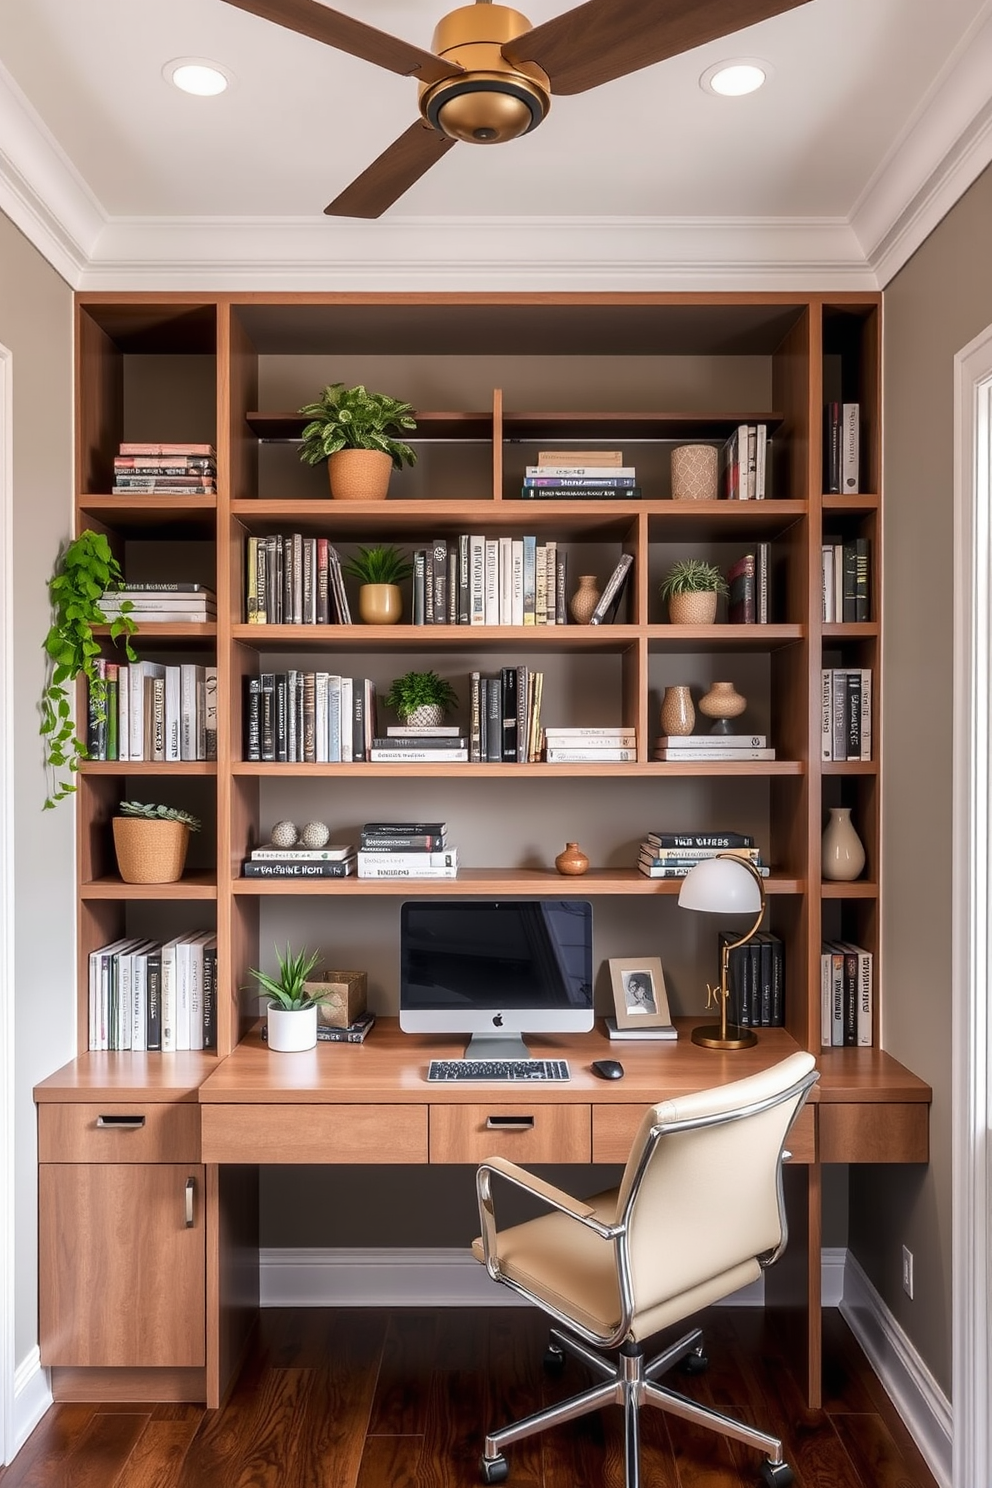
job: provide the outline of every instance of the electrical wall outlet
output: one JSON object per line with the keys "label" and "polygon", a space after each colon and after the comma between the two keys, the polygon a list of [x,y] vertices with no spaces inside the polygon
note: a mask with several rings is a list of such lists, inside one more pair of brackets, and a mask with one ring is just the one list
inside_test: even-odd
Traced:
{"label": "electrical wall outlet", "polygon": [[902,1249],[902,1281],[903,1289],[911,1300],[914,1295],[914,1262],[913,1253],[904,1245]]}

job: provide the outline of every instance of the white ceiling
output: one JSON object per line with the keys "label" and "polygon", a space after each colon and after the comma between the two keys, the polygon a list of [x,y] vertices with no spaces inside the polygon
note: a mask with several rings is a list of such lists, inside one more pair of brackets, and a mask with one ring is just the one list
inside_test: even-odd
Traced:
{"label": "white ceiling", "polygon": [[[421,287],[454,277],[449,287],[502,287],[528,274],[535,287],[664,287],[692,277],[709,283],[784,282],[786,269],[826,286],[880,283],[992,156],[992,3],[988,0],[812,0],[796,10],[582,95],[557,99],[539,131],[496,148],[457,145],[376,224],[325,219],[321,209],[416,118],[416,84],[216,0],[34,0],[0,7],[0,203],[74,284],[181,284],[336,287],[379,271],[383,287]],[[339,0],[337,8],[428,49],[445,0]],[[724,99],[702,92],[699,75],[714,62],[741,55],[765,60],[773,70],[767,87],[746,99]],[[164,81],[162,67],[177,56],[213,59],[235,75],[235,85],[218,99],[191,99]],[[560,0],[529,0],[527,16],[536,25],[563,9]]]}

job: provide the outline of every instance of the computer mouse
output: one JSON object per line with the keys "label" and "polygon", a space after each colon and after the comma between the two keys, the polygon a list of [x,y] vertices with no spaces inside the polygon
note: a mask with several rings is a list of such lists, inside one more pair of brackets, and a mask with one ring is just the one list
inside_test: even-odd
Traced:
{"label": "computer mouse", "polygon": [[610,1059],[592,1061],[591,1069],[594,1074],[603,1079],[614,1080],[623,1078],[624,1074],[623,1066],[618,1061]]}

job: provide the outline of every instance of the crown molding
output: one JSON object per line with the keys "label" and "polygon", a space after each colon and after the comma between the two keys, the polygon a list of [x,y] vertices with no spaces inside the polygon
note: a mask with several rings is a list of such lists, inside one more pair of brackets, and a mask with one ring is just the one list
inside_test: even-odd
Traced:
{"label": "crown molding", "polygon": [[851,223],[880,289],[894,277],[948,211],[992,161],[992,99],[989,92],[992,75],[992,0],[987,1],[863,192],[851,215]]}
{"label": "crown molding", "polygon": [[151,219],[108,222],[80,279],[80,288],[139,290],[147,288],[234,290],[580,290],[751,289],[874,288],[856,237],[847,223],[827,220],[766,220],[558,217],[552,218],[394,218],[372,222],[331,222],[321,219],[222,219],[194,222],[182,219]]}

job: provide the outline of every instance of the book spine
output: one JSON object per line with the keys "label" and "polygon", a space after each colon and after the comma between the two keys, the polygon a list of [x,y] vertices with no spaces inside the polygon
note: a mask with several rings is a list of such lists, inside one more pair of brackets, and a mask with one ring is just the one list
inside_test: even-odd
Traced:
{"label": "book spine", "polygon": [[471,762],[481,762],[482,758],[481,745],[481,676],[479,671],[472,671],[470,675],[470,714],[469,757]]}
{"label": "book spine", "polygon": [[427,554],[425,549],[416,549],[413,555],[413,624],[420,626],[426,624],[425,605],[425,579]]}
{"label": "book spine", "polygon": [[536,624],[536,536],[525,534],[522,539],[523,547],[523,625],[528,626]]}
{"label": "book spine", "polygon": [[588,748],[551,748],[545,749],[546,763],[586,762],[615,763],[635,762],[637,757],[635,748]]}
{"label": "book spine", "polygon": [[318,1025],[317,1037],[320,1042],[363,1043],[372,1025],[359,1029],[330,1027],[326,1025]]}
{"label": "book spine", "polygon": [[470,625],[472,617],[472,575],[471,542],[469,534],[459,534],[457,545],[458,608],[457,623],[461,625]]}
{"label": "book spine", "polygon": [[353,859],[337,862],[302,863],[294,862],[258,861],[246,861],[242,867],[243,876],[250,878],[322,878],[351,876],[353,869]]}
{"label": "book spine", "polygon": [[418,747],[398,747],[390,745],[385,747],[372,746],[368,753],[369,762],[376,763],[402,762],[407,763],[468,763],[470,758],[468,748],[427,749]]}
{"label": "book spine", "polygon": [[619,592],[633,561],[632,555],[624,553],[607,582],[593,610],[589,620],[589,624],[599,624],[603,622]]}
{"label": "book spine", "polygon": [[857,538],[854,543],[854,622],[868,622],[871,616],[870,572],[871,550],[870,538]]}
{"label": "book spine", "polygon": [[417,867],[384,869],[375,865],[366,865],[359,868],[358,877],[366,879],[383,879],[398,878],[421,879],[453,879],[457,877],[457,867],[445,868]]}
{"label": "book spine", "polygon": [[873,1043],[873,958],[872,953],[860,947],[858,953],[858,980],[856,1030],[856,1042],[859,1047],[871,1047]]}
{"label": "book spine", "polygon": [[700,850],[731,850],[741,848],[755,849],[754,838],[749,834],[729,832],[710,834],[648,833],[647,840],[661,847]]}
{"label": "book spine", "polygon": [[447,573],[447,541],[442,538],[434,538],[430,548],[430,564],[432,576],[432,622],[437,625],[445,624],[447,620],[447,600],[446,595]]}
{"label": "book spine", "polygon": [[833,671],[825,667],[821,672],[821,710],[820,755],[822,761],[831,761],[833,757]]}
{"label": "book spine", "polygon": [[487,538],[485,542],[484,597],[484,622],[486,626],[494,626],[500,624],[499,603],[499,540]]}
{"label": "book spine", "polygon": [[843,669],[833,669],[833,709],[831,758],[838,761],[846,759],[847,753],[847,672]]}
{"label": "book spine", "polygon": [[328,541],[326,537],[318,537],[316,541],[316,624],[330,624],[330,581],[328,551]]}
{"label": "book spine", "polygon": [[471,534],[469,538],[470,560],[470,624],[480,626],[485,624],[485,600],[486,540],[483,535]]}
{"label": "book spine", "polygon": [[598,488],[605,489],[630,489],[636,485],[636,475],[615,475],[611,472],[607,473],[598,472],[590,476],[524,476],[524,488],[579,489]]}
{"label": "book spine", "polygon": [[516,697],[517,677],[516,669],[512,667],[503,667],[500,674],[502,739],[499,758],[504,762],[516,762],[517,756],[517,701]]}
{"label": "book spine", "polygon": [[824,475],[825,491],[829,494],[839,494],[842,489],[842,409],[840,403],[834,401],[826,404],[824,439],[825,467]]}
{"label": "book spine", "polygon": [[417,851],[433,852],[442,850],[445,845],[445,833],[398,834],[383,836],[376,836],[362,833],[360,847],[363,852],[387,853]]}
{"label": "book spine", "polygon": [[847,681],[845,711],[846,727],[846,747],[844,757],[848,760],[861,760],[861,741],[860,737],[861,719],[861,672],[856,670],[847,672]]}
{"label": "book spine", "polygon": [[857,494],[859,490],[860,452],[860,407],[857,402],[842,404],[842,412],[840,489],[846,494]]}
{"label": "book spine", "polygon": [[203,947],[202,1008],[202,1047],[206,1050],[217,1050],[217,951],[215,945],[209,944]]}

